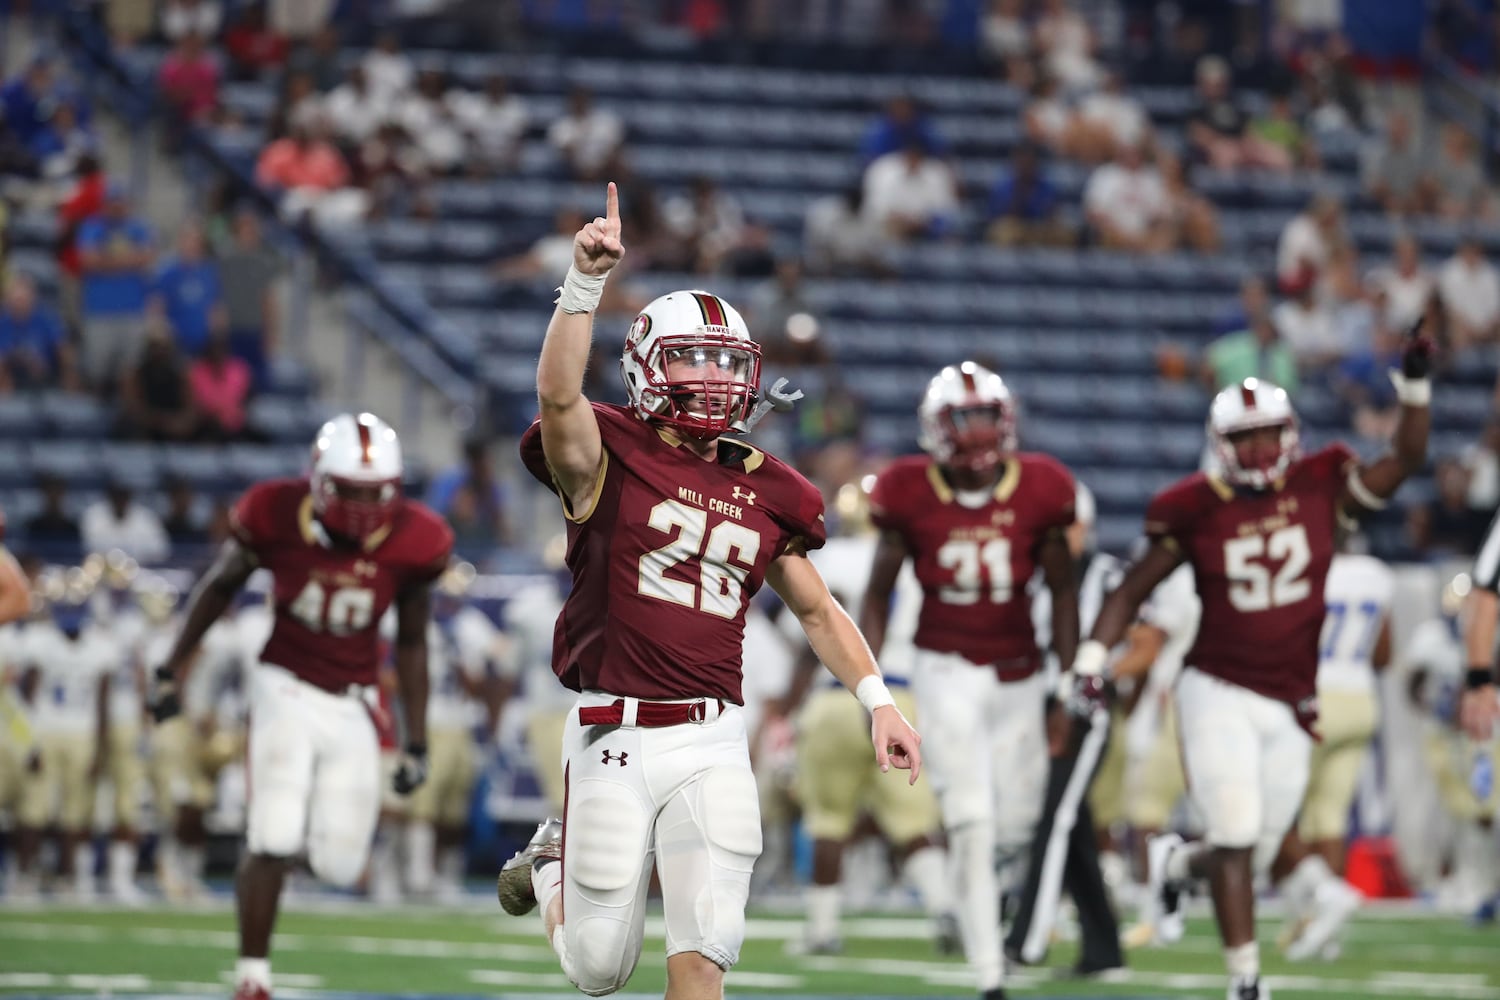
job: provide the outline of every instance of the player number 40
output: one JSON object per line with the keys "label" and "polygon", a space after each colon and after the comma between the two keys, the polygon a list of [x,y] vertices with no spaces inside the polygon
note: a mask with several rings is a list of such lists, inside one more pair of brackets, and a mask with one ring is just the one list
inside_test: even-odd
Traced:
{"label": "player number 40", "polygon": [[[707,512],[674,500],[664,500],[652,509],[647,523],[663,534],[676,534],[667,544],[646,553],[640,558],[638,591],[644,595],[732,620],[739,613],[744,582],[755,562],[761,541],[760,534],[738,523],[723,520],[710,531],[707,527]],[[699,583],[667,576],[666,569],[693,561],[698,563],[701,575]]]}
{"label": "player number 40", "polygon": [[[1311,594],[1310,582],[1304,575],[1310,563],[1310,548],[1304,525],[1292,525],[1266,535],[1248,535],[1226,541],[1224,548],[1225,572],[1230,582],[1229,597],[1232,605],[1239,611],[1258,612],[1299,602]],[[1281,563],[1273,575],[1271,568],[1262,560]]]}
{"label": "player number 40", "polygon": [[353,634],[367,629],[372,622],[375,599],[374,591],[366,588],[336,588],[330,593],[317,581],[309,580],[290,607],[290,613],[312,631],[340,635]]}

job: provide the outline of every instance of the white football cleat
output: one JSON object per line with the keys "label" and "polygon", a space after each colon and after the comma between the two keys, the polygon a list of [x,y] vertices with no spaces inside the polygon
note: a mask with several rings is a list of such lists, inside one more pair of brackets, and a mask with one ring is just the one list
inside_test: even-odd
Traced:
{"label": "white football cleat", "polygon": [[1357,890],[1342,880],[1335,880],[1319,886],[1314,896],[1311,914],[1301,932],[1283,951],[1288,961],[1303,961],[1319,956],[1331,945],[1335,944],[1344,926],[1361,905],[1363,898]]}
{"label": "white football cleat", "polygon": [[1175,833],[1166,833],[1153,838],[1148,842],[1148,884],[1145,922],[1152,930],[1153,944],[1168,945],[1180,941],[1186,932],[1181,907],[1181,898],[1184,887],[1181,883],[1168,877],[1166,869],[1170,856],[1184,845],[1183,839]]}

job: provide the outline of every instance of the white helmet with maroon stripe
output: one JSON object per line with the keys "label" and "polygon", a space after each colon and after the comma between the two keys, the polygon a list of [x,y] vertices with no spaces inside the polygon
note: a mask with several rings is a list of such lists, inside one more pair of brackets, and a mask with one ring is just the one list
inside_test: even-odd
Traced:
{"label": "white helmet with maroon stripe", "polygon": [[[1207,424],[1207,437],[1227,481],[1254,489],[1265,489],[1281,478],[1300,455],[1298,420],[1285,390],[1267,381],[1249,378],[1218,393],[1212,404]],[[1280,432],[1273,444],[1256,450],[1240,445],[1246,432],[1277,427]]]}
{"label": "white helmet with maroon stripe", "polygon": [[621,370],[632,407],[646,420],[666,426],[692,438],[711,439],[727,432],[743,432],[758,399],[761,353],[739,313],[716,295],[698,290],[682,290],[659,297],[646,306],[631,325],[622,353]]}
{"label": "white helmet with maroon stripe", "polygon": [[338,415],[323,425],[313,443],[310,482],[315,514],[327,531],[352,541],[363,542],[389,525],[403,501],[402,486],[403,465],[401,448],[395,430],[375,415],[366,413]]}
{"label": "white helmet with maroon stripe", "polygon": [[942,465],[966,471],[983,472],[995,469],[1017,448],[1016,417],[1012,394],[999,375],[970,360],[957,365],[945,367],[931,379],[919,407],[919,445]]}

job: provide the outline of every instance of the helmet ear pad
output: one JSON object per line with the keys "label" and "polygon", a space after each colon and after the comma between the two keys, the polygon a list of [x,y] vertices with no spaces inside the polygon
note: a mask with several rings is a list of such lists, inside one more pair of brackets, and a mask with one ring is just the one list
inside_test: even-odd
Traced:
{"label": "helmet ear pad", "polygon": [[686,437],[710,440],[723,434],[744,432],[759,397],[761,353],[739,313],[722,300],[706,292],[689,290],[670,293],[649,303],[630,325],[621,358],[621,373],[632,408],[645,420],[667,427]]}

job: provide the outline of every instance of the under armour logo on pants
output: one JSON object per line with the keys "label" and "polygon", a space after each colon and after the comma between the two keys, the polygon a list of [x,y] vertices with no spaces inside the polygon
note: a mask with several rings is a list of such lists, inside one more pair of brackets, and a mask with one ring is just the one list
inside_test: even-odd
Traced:
{"label": "under armour logo on pants", "polygon": [[607,750],[602,751],[602,763],[606,765],[612,762],[618,762],[623,768],[627,762],[628,752],[621,752],[617,754],[613,754]]}

